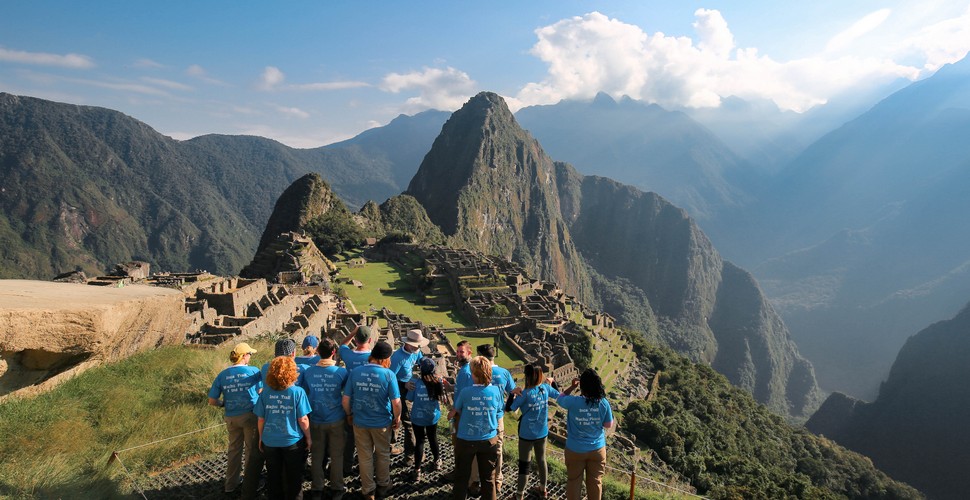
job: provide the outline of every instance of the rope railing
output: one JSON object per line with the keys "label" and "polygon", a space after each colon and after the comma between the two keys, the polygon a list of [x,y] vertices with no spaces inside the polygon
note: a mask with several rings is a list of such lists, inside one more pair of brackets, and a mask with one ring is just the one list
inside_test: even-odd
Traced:
{"label": "rope railing", "polygon": [[127,478],[132,484],[137,492],[144,500],[148,500],[143,490],[131,472],[123,462],[120,455],[126,452],[150,446],[180,438],[194,434],[226,426],[224,423],[219,424],[200,429],[157,440],[147,443],[119,450],[113,451],[106,464],[111,465],[114,461],[120,464]]}

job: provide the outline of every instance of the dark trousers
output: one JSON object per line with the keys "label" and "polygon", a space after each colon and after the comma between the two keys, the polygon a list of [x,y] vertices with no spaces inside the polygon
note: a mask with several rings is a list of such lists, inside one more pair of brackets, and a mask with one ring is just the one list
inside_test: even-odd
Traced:
{"label": "dark trousers", "polygon": [[269,499],[302,499],[302,485],[307,458],[307,449],[306,440],[301,438],[300,442],[288,447],[272,447],[263,445],[264,454],[267,472],[267,486]]}
{"label": "dark trousers", "polygon": [[440,451],[437,434],[437,423],[430,426],[413,426],[416,440],[414,453],[415,459],[415,469],[419,471],[423,462],[424,452],[424,446],[426,439],[430,442],[430,446],[433,457],[436,462],[440,456]]}
{"label": "dark trousers", "polygon": [[354,457],[356,449],[355,435],[353,426],[348,423],[345,423],[345,436],[344,459],[343,469],[345,478],[351,474],[351,470],[355,462],[355,458]]}
{"label": "dark trousers", "polygon": [[404,442],[403,449],[406,456],[412,454],[415,446],[415,441],[410,416],[409,403],[406,398],[408,393],[407,384],[398,381],[401,401],[401,429],[394,431],[393,435],[393,439],[396,443],[398,432],[404,431]]}
{"label": "dark trousers", "polygon": [[494,500],[496,496],[496,469],[498,465],[498,457],[501,452],[501,447],[497,436],[488,440],[478,441],[467,441],[459,438],[456,442],[455,454],[456,464],[456,475],[453,493],[453,499],[463,500],[467,497],[468,484],[471,473],[473,459],[477,459],[481,490],[481,499],[486,500]]}

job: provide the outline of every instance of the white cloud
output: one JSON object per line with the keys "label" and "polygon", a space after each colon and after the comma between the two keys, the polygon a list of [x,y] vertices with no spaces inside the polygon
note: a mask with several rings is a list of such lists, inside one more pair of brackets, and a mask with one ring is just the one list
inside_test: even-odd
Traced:
{"label": "white cloud", "polygon": [[414,71],[407,73],[390,73],[383,78],[380,89],[384,91],[397,94],[402,92],[417,91],[418,95],[407,99],[405,105],[407,112],[414,112],[429,109],[451,110],[458,109],[476,92],[476,83],[466,73],[451,67],[444,68],[426,68],[420,71]]}
{"label": "white cloud", "polygon": [[843,49],[847,47],[854,41],[875,29],[884,23],[892,13],[891,9],[885,8],[868,14],[845,30],[839,33],[830,39],[826,46],[826,52],[835,52]]}
{"label": "white cloud", "polygon": [[157,78],[147,77],[142,77],[141,80],[147,83],[158,86],[174,90],[187,91],[191,91],[194,89],[192,87],[181,83],[169,80]]}
{"label": "white cloud", "polygon": [[131,66],[136,68],[153,69],[160,69],[165,67],[164,65],[151,59],[147,58],[138,58]]}
{"label": "white cloud", "polygon": [[95,66],[93,60],[88,56],[71,53],[65,55],[37,52],[31,52],[12,50],[0,47],[0,61],[12,62],[26,64],[48,66],[53,66],[77,69],[87,69]]}
{"label": "white cloud", "polygon": [[321,82],[298,84],[289,84],[283,85],[285,78],[284,72],[275,67],[269,66],[265,68],[257,87],[261,90],[267,91],[272,90],[318,91],[326,91],[341,90],[371,86],[367,83],[358,81],[347,81]]}
{"label": "white cloud", "polygon": [[295,107],[286,107],[280,106],[276,109],[285,115],[298,118],[305,119],[309,118],[310,114],[307,112]]}
{"label": "white cloud", "polygon": [[271,66],[267,66],[264,70],[256,87],[261,90],[268,91],[272,90],[285,80],[285,76],[282,71],[275,67]]}
{"label": "white cloud", "polygon": [[601,90],[617,97],[625,95],[670,107],[711,107],[719,105],[721,97],[763,98],[772,99],[780,108],[801,111],[826,101],[831,96],[861,83],[882,82],[901,77],[916,79],[919,69],[898,64],[887,58],[861,57],[846,55],[837,58],[816,56],[781,62],[759,54],[756,48],[735,48],[734,38],[721,14],[715,10],[698,9],[695,13],[698,42],[688,37],[668,36],[662,33],[647,34],[637,26],[612,19],[598,12],[566,19],[536,30],[538,40],[531,52],[548,65],[547,74],[543,81],[526,84],[512,102],[518,105],[553,103],[566,98],[590,98]]}
{"label": "white cloud", "polygon": [[697,20],[692,25],[697,32],[699,37],[698,47],[703,51],[710,51],[720,58],[728,58],[735,45],[734,38],[728,27],[727,22],[718,10],[699,9],[694,13]]}
{"label": "white cloud", "polygon": [[192,64],[185,70],[185,74],[189,76],[211,85],[226,86],[226,83],[218,79],[211,77],[205,69],[201,66],[196,64]]}
{"label": "white cloud", "polygon": [[970,6],[960,16],[940,21],[920,29],[910,36],[904,38],[896,49],[902,53],[917,53],[925,58],[924,69],[929,72],[933,72],[945,64],[955,62],[965,57],[970,51]]}
{"label": "white cloud", "polygon": [[287,88],[295,90],[310,91],[326,91],[352,89],[353,88],[370,87],[369,83],[357,81],[338,81],[334,82],[324,82],[301,84],[296,84],[288,85]]}

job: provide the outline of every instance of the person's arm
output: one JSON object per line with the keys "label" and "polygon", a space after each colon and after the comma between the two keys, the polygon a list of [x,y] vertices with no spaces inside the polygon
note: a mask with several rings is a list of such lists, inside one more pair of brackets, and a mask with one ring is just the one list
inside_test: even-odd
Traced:
{"label": "person's arm", "polygon": [[392,405],[392,415],[393,413],[392,429],[396,430],[400,427],[401,423],[402,404],[400,398],[398,398],[391,401]]}
{"label": "person's arm", "polygon": [[351,397],[345,394],[342,398],[342,405],[346,415],[348,424],[353,425],[353,416],[351,408]]}
{"label": "person's arm", "polygon": [[265,418],[259,416],[258,421],[258,426],[257,424],[258,429],[259,441],[258,445],[261,452],[263,451],[263,443],[262,439],[265,422]]}
{"label": "person's arm", "polygon": [[219,407],[223,407],[224,403],[220,400],[215,398],[209,397],[208,400],[208,404],[212,406]]}
{"label": "person's arm", "polygon": [[302,431],[307,443],[307,447],[309,448],[312,446],[312,442],[311,438],[309,417],[306,414],[298,419],[298,424]]}
{"label": "person's arm", "polygon": [[339,342],[339,345],[349,345],[360,327],[358,324],[346,337]]}
{"label": "person's arm", "polygon": [[571,395],[571,394],[579,385],[580,381],[578,378],[574,378],[572,381],[571,385],[564,391],[562,391],[561,395]]}

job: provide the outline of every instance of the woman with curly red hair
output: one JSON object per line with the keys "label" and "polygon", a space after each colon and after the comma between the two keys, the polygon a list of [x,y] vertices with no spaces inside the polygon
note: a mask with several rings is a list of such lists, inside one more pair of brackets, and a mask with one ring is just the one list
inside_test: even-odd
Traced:
{"label": "woman with curly red hair", "polygon": [[295,385],[299,374],[294,360],[288,356],[278,356],[270,362],[266,378],[266,385],[257,402],[254,411],[258,418],[258,429],[260,437],[260,448],[265,455],[267,474],[267,485],[269,497],[275,499],[294,499],[302,497],[302,482],[308,449],[311,444],[310,428],[308,414],[312,411],[304,389]]}

